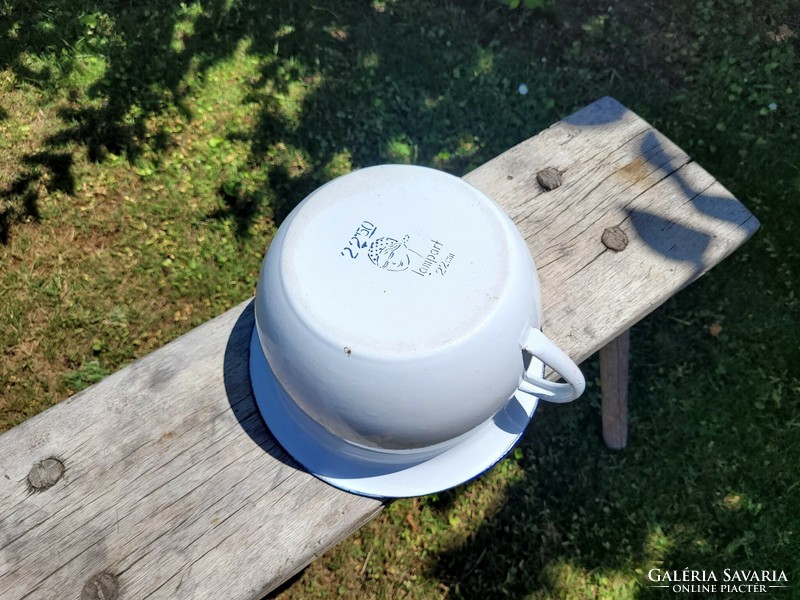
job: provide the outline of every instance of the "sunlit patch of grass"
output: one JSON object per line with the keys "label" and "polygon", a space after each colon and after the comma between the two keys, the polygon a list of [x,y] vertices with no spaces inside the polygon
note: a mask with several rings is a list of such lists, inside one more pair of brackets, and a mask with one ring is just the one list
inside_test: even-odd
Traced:
{"label": "sunlit patch of grass", "polygon": [[405,136],[397,136],[388,140],[384,152],[387,162],[402,164],[410,164],[416,162],[419,152],[418,148],[414,142]]}
{"label": "sunlit patch of grass", "polygon": [[340,151],[342,152],[335,153],[322,170],[324,178],[329,179],[344,175],[352,171],[354,166],[352,154],[347,150]]}
{"label": "sunlit patch of grass", "polygon": [[361,58],[361,63],[363,68],[368,69],[374,69],[378,67],[380,60],[379,56],[375,51],[365,53]]}
{"label": "sunlit patch of grass", "polygon": [[92,360],[82,365],[79,369],[70,371],[64,375],[65,382],[69,389],[75,392],[80,391],[106,377],[111,372],[99,364],[99,360]]}
{"label": "sunlit patch of grass", "polygon": [[481,149],[480,140],[474,136],[472,137],[464,137],[457,141],[457,145],[452,150],[452,144],[449,144],[450,149],[440,151],[433,158],[433,163],[437,168],[453,172],[460,172],[465,166],[471,162]]}
{"label": "sunlit patch of grass", "polygon": [[762,502],[754,501],[748,494],[744,493],[729,492],[719,500],[718,505],[722,508],[729,511],[745,511],[753,515],[756,515],[763,510],[764,506]]}
{"label": "sunlit patch of grass", "polygon": [[173,36],[171,44],[171,48],[175,53],[183,52],[186,48],[185,40],[195,34],[195,26],[196,20],[200,17],[203,12],[203,6],[198,0],[190,3],[181,3],[178,17],[173,30]]}
{"label": "sunlit patch of grass", "polygon": [[102,79],[105,75],[107,67],[107,62],[104,57],[92,54],[84,54],[76,58],[73,66],[66,78],[66,84],[71,87],[78,88],[85,88],[90,86]]}
{"label": "sunlit patch of grass", "polygon": [[664,560],[675,545],[675,541],[670,539],[664,532],[660,526],[655,526],[645,538],[644,547],[645,564],[652,566],[658,566],[662,564]]}
{"label": "sunlit patch of grass", "polygon": [[[542,572],[541,577],[549,589],[548,595],[540,593],[531,595],[530,599],[550,597],[561,598],[568,600],[586,600],[590,599],[613,600],[626,600],[636,598],[639,585],[637,578],[621,570],[599,569],[590,571],[586,569],[567,562],[560,561],[546,565]],[[521,564],[516,568],[525,568],[525,564]],[[534,568],[532,564],[529,568]]]}

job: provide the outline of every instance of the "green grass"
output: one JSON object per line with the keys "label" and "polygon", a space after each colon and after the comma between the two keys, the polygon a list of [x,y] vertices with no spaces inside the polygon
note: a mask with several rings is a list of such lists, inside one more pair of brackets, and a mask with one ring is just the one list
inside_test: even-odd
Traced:
{"label": "green grass", "polygon": [[796,241],[800,222],[800,6],[796,0],[549,2],[545,10],[529,10],[490,0],[265,2],[228,0],[126,3],[109,0],[0,0],[0,431],[13,426],[252,295],[260,263],[276,225],[306,193],[338,174],[380,162],[418,162],[461,175],[589,102],[609,93],[658,127],[740,198],[763,224],[748,245],[634,328],[632,335],[630,441],[625,452],[608,452],[601,443],[596,361],[583,365],[590,385],[582,400],[564,407],[542,406],[516,452],[480,480],[437,496],[401,501],[316,562],[277,595],[282,598],[654,598],[682,596],[646,587],[649,568],[786,570],[792,588],[775,597],[800,597],[800,327],[800,245]]}

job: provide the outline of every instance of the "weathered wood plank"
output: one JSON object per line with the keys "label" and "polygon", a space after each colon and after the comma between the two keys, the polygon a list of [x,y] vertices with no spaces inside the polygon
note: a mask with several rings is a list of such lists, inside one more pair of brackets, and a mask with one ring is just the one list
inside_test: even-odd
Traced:
{"label": "weathered wood plank", "polygon": [[[381,510],[382,503],[336,490],[300,470],[272,440],[255,409],[247,369],[247,344],[252,325],[252,309],[244,303],[88,389],[0,436],[0,598],[77,598],[91,576],[105,572],[117,578],[121,598],[259,598]],[[546,332],[578,361],[587,357],[734,250],[757,228],[757,221],[727,191],[677,147],[613,99],[604,98],[470,173],[466,179],[499,201],[526,235],[540,271]],[[32,493],[25,478],[34,464],[49,457],[59,458],[66,468],[62,478],[50,489]],[[623,252],[610,251],[601,242],[602,231],[618,224],[630,240]],[[563,173],[563,185],[545,192],[536,181],[537,171],[551,166]]]}
{"label": "weathered wood plank", "polygon": [[[730,254],[758,229],[758,220],[718,182],[672,142],[611,97],[605,97],[469,173],[465,179],[494,198],[511,215],[530,244],[542,284],[544,328],[577,362],[582,361]],[[606,248],[601,240],[604,229],[619,225],[630,241],[621,253]],[[547,192],[535,181],[537,172],[551,166],[562,173],[563,185]]]}
{"label": "weathered wood plank", "polygon": [[600,365],[600,374],[602,386],[602,404],[601,409],[603,440],[610,449],[623,449],[627,443],[628,413],[628,391],[630,330],[626,330],[599,350]]}
{"label": "weathered wood plank", "polygon": [[[118,576],[122,598],[256,598],[273,588],[378,512],[382,503],[335,490],[298,469],[271,438],[254,406],[247,367],[248,345],[253,323],[252,307],[245,303],[75,396],[0,436],[0,598],[78,598],[85,581],[100,571]],[[50,489],[31,494],[25,480],[33,463],[53,455],[66,466],[63,478]]]}

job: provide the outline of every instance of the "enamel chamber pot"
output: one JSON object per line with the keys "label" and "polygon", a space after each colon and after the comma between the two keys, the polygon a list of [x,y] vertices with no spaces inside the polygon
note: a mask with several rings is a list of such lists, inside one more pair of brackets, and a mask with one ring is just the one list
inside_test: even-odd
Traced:
{"label": "enamel chamber pot", "polygon": [[[491,199],[459,178],[432,169],[402,165],[384,165],[360,170],[330,181],[303,200],[280,225],[263,262],[255,299],[256,323],[251,341],[250,373],[257,404],[271,432],[286,451],[313,474],[337,487],[369,496],[394,497],[422,495],[455,486],[486,471],[512,448],[531,418],[539,399],[565,403],[582,394],[585,384],[579,368],[541,332],[541,300],[537,274],[527,245],[513,223]],[[555,383],[542,379],[545,364],[562,376],[566,383]]]}

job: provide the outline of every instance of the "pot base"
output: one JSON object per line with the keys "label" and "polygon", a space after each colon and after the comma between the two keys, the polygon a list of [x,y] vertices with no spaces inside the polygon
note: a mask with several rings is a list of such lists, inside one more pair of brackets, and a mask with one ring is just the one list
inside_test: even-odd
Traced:
{"label": "pot base", "polygon": [[[434,493],[460,485],[487,471],[505,456],[520,438],[531,418],[538,402],[537,397],[517,391],[504,408],[488,420],[463,436],[458,443],[432,456],[428,453],[403,453],[389,454],[353,445],[333,435],[299,409],[276,379],[262,350],[255,327],[251,338],[249,363],[252,388],[259,410],[271,433],[286,451],[312,474],[335,487],[357,494],[381,498],[412,497]],[[529,372],[543,375],[544,365],[534,357],[535,364]]]}

